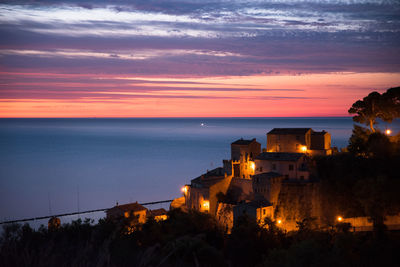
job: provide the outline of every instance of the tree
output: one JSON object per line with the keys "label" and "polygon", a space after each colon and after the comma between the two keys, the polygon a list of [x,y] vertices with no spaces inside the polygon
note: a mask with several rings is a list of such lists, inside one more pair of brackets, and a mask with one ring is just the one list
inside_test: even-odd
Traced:
{"label": "tree", "polygon": [[380,116],[381,110],[380,99],[381,101],[381,94],[377,92],[372,92],[366,97],[361,100],[356,101],[348,111],[351,114],[357,114],[353,117],[353,121],[360,123],[369,125],[372,132],[375,132],[374,126],[376,123],[376,118]]}
{"label": "tree", "polygon": [[395,87],[387,90],[387,92],[383,93],[382,96],[382,102],[385,107],[382,111],[383,111],[383,114],[384,118],[381,118],[385,121],[390,122],[394,119],[400,117],[400,87]]}
{"label": "tree", "polygon": [[363,127],[356,125],[354,125],[354,126],[351,137],[350,136],[348,150],[351,153],[355,155],[362,156],[366,156],[368,148],[367,147],[368,138],[371,133],[372,132]]}
{"label": "tree", "polygon": [[373,92],[368,95],[361,100],[356,101],[348,111],[351,114],[357,114],[353,117],[353,121],[360,123],[365,124],[369,126],[372,132],[376,131],[374,127],[376,123],[377,118],[379,118],[386,122],[390,122],[394,119],[400,117],[400,87],[389,88],[386,93],[381,94],[377,92]]}

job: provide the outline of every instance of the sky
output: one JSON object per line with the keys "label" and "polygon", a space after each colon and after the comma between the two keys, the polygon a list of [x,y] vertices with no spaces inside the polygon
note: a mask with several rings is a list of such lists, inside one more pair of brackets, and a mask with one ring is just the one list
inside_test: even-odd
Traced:
{"label": "sky", "polygon": [[400,85],[400,1],[356,0],[339,0],[327,1],[315,0],[257,1],[229,0],[181,0],[159,1],[148,0],[114,1],[49,1],[51,0],[0,1],[0,117],[259,117],[348,116],[347,111],[352,104],[372,91],[384,92],[388,88]]}

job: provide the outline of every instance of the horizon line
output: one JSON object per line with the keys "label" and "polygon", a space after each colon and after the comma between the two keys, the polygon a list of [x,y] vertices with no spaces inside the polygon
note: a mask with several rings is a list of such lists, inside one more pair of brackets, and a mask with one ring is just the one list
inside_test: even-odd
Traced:
{"label": "horizon line", "polygon": [[100,117],[102,116],[97,117],[93,116],[89,117],[0,117],[0,119],[231,119],[252,118],[256,118],[254,119],[261,118],[350,118],[353,116],[349,115],[347,116],[239,116],[241,117],[235,116],[219,116],[211,117],[207,116],[203,117],[199,116],[185,117],[172,116],[168,117],[116,117]]}

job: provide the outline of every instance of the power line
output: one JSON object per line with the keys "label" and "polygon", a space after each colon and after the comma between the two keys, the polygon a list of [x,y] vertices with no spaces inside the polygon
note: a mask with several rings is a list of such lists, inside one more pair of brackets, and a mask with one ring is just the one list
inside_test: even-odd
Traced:
{"label": "power line", "polygon": [[[15,223],[29,221],[40,220],[53,217],[62,217],[74,215],[84,214],[97,212],[109,210],[111,208],[104,208],[100,209],[90,210],[87,211],[66,213],[54,215],[37,217],[22,219],[16,220],[12,220],[0,222],[0,226],[2,224]],[[162,201],[151,202],[143,203],[138,203],[141,205],[152,205],[156,204],[172,202],[174,200],[164,200]]]}

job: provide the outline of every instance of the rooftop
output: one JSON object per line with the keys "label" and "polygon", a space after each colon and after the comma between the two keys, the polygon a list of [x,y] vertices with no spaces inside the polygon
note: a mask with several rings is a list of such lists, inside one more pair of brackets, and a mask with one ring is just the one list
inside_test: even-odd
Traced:
{"label": "rooftop", "polygon": [[256,141],[256,139],[254,138],[251,140],[246,140],[242,138],[232,143],[232,145],[247,145],[251,144],[251,143]]}
{"label": "rooftop", "polygon": [[224,178],[225,178],[225,172],[224,168],[220,167],[219,167],[212,170],[208,171],[204,174],[196,178],[191,180],[192,185],[194,183],[199,185],[200,184],[204,186],[208,186],[215,183]]}
{"label": "rooftop", "polygon": [[148,210],[145,207],[136,202],[135,203],[131,203],[120,205],[115,206],[111,209],[118,209],[122,211],[135,211]]}
{"label": "rooftop", "polygon": [[300,135],[305,134],[309,131],[313,129],[310,128],[275,128],[266,134],[277,134],[281,135],[286,134],[293,134]]}
{"label": "rooftop", "polygon": [[262,160],[266,160],[283,161],[297,161],[302,157],[305,155],[302,153],[298,153],[280,152],[263,152],[254,159]]}

